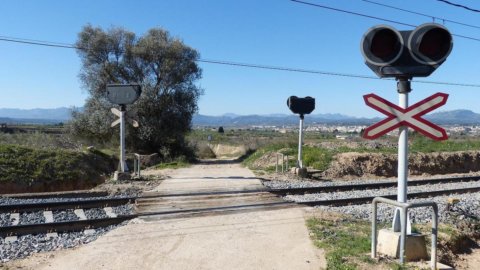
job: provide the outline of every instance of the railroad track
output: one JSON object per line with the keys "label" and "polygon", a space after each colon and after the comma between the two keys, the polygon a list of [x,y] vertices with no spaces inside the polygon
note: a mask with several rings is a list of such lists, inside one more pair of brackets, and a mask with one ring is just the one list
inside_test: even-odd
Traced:
{"label": "railroad track", "polygon": [[[0,213],[9,213],[12,225],[4,226],[0,226],[0,236],[5,237],[13,237],[12,241],[17,236],[28,234],[36,234],[57,232],[78,231],[82,231],[86,229],[93,229],[118,224],[124,221],[137,217],[137,214],[122,215],[118,215],[113,211],[112,207],[123,205],[135,202],[136,197],[123,197],[119,198],[109,197],[107,198],[84,198],[80,200],[51,201],[28,203],[6,204],[0,205]],[[19,224],[20,220],[20,215],[23,213],[36,212],[42,212],[45,223],[23,224]],[[53,210],[73,210],[78,220],[64,221],[55,221],[53,215]],[[103,209],[107,217],[88,219],[84,211],[92,208],[99,209]],[[45,194],[41,198],[54,198]],[[34,195],[28,198],[30,199],[37,196]]]}
{"label": "railroad track", "polygon": [[[166,218],[172,218],[196,215],[203,215],[232,213],[240,211],[255,211],[259,209],[263,210],[303,206],[318,206],[322,205],[335,206],[362,204],[371,202],[376,196],[365,196],[336,199],[315,200],[302,202],[295,202],[278,200],[279,196],[294,195],[302,195],[314,193],[327,193],[396,187],[397,181],[393,182],[387,182],[343,185],[317,187],[299,188],[242,190],[201,192],[191,193],[159,193],[141,197],[137,202],[137,206],[139,206],[139,216],[162,216]],[[475,187],[437,190],[431,191],[411,192],[407,195],[409,199],[476,192],[480,192],[480,183]],[[415,186],[480,181],[480,177],[471,177],[430,179],[409,181],[409,186]],[[243,204],[238,204],[225,205],[221,200],[234,196],[246,198]],[[199,202],[212,200],[217,200],[208,206],[198,207]],[[260,202],[255,202],[250,198],[254,198],[263,196],[269,200]],[[396,199],[396,195],[387,195],[382,197]],[[156,211],[149,210],[156,209]]]}
{"label": "railroad track", "polygon": [[[359,190],[376,189],[393,187],[397,187],[397,181],[391,181],[387,182],[369,183],[357,184],[337,185],[314,187],[288,188],[267,188],[263,189],[241,190],[217,191],[210,191],[190,193],[160,193],[143,196],[141,198],[174,197],[178,197],[216,195],[239,194],[266,192],[282,196],[289,195],[301,195],[313,193],[323,193],[341,191],[350,191]],[[438,184],[480,181],[480,176],[471,176],[467,177],[443,178],[430,179],[412,180],[408,181],[408,186],[416,186]]]}
{"label": "railroad track", "polygon": [[[112,210],[105,210],[115,206],[135,203],[137,213],[120,216],[112,215],[107,218],[87,219],[83,218],[73,221],[49,222],[38,224],[13,225],[0,227],[0,236],[7,236],[56,232],[79,231],[112,225],[137,217],[148,219],[153,217],[163,219],[190,216],[225,214],[243,211],[263,211],[291,207],[324,205],[325,206],[336,206],[362,204],[371,202],[375,196],[353,197],[335,199],[315,200],[295,203],[283,200],[280,196],[293,195],[302,195],[314,193],[326,193],[395,187],[397,182],[382,182],[376,183],[355,184],[317,187],[278,189],[237,190],[223,191],[211,191],[192,193],[163,193],[151,194],[138,197],[118,198],[83,198],[83,200],[42,202],[0,205],[0,213],[17,213],[37,211],[52,212],[52,210],[75,209],[81,213],[81,209],[102,208],[108,213]],[[480,185],[472,187],[447,189],[430,191],[412,192],[408,194],[408,199],[475,192],[480,192]],[[480,181],[480,177],[462,177],[456,178],[429,179],[409,181],[408,186],[432,185],[436,184]],[[33,194],[29,196],[20,196],[24,199],[41,198],[50,198],[48,194]],[[396,195],[387,195],[382,197],[396,199]]]}

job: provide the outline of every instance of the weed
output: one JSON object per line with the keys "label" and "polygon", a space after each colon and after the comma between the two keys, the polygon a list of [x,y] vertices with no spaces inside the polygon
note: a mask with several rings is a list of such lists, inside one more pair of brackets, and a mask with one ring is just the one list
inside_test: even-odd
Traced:
{"label": "weed", "polygon": [[154,166],[155,169],[172,169],[185,168],[190,166],[191,165],[187,162],[183,161],[173,161],[175,162],[161,163]]}
{"label": "weed", "polygon": [[306,221],[309,229],[313,234],[313,239],[316,246],[325,249],[327,261],[327,269],[338,269],[345,270],[356,269],[356,264],[352,258],[359,258],[364,261],[366,260],[364,254],[370,251],[371,242],[369,234],[370,232],[370,225],[368,221],[352,220],[346,220],[342,219],[338,220],[323,220],[312,218]]}

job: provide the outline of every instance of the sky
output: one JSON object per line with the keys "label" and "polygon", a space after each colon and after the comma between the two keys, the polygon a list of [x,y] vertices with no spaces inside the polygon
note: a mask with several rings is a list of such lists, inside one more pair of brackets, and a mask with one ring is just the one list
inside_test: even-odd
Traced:
{"label": "sky", "polygon": [[[409,27],[282,0],[88,0],[76,1],[54,0],[0,0],[0,36],[73,44],[83,26],[89,24],[107,29],[118,25],[141,36],[151,28],[162,27],[200,53],[201,59],[216,60],[347,74],[375,76],[365,64],[359,48],[362,36],[370,27],[380,24],[388,24],[400,30],[413,30]],[[315,97],[316,101],[315,113],[337,113],[361,117],[373,117],[382,115],[365,105],[362,95],[374,93],[394,103],[399,102],[395,81],[366,79],[220,65],[201,62],[203,77],[196,83],[206,92],[199,100],[199,113],[207,115],[237,114],[241,115],[258,114],[290,113],[285,103],[290,95]],[[78,78],[81,67],[80,59],[75,50],[31,45],[0,41],[0,108],[19,108],[23,109],[83,106],[87,95]],[[427,78],[419,78],[426,81],[459,83],[480,85],[480,28],[465,27],[445,21],[445,26],[454,34],[469,36],[479,40],[471,40],[454,37],[454,47],[446,62]],[[464,87],[451,85],[414,83],[410,95],[410,105],[438,92],[450,94],[447,104],[437,111],[464,109],[480,112],[480,87]],[[393,1],[371,0],[386,4],[455,21],[480,26],[480,14],[432,0],[401,0]],[[304,0],[313,3],[416,25],[432,21],[433,19],[379,6],[360,0]],[[454,0],[454,2],[480,9],[480,2],[468,0]]]}

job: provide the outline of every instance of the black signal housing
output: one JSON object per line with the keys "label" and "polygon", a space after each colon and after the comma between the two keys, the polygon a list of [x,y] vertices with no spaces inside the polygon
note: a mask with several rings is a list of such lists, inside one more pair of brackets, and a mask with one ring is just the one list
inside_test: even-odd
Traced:
{"label": "black signal housing", "polygon": [[364,34],[361,43],[361,51],[365,59],[366,65],[380,77],[426,77],[432,74],[446,59],[450,53],[453,47],[453,41],[452,36],[448,30],[444,26],[433,23],[427,23],[421,25],[410,31],[399,31],[392,27],[387,25],[378,25],[371,28]]}
{"label": "black signal housing", "polygon": [[290,96],[287,100],[287,105],[292,112],[296,114],[298,114],[302,117],[306,114],[310,114],[315,108],[315,99],[311,97],[308,96],[303,98],[300,98],[296,96]]}

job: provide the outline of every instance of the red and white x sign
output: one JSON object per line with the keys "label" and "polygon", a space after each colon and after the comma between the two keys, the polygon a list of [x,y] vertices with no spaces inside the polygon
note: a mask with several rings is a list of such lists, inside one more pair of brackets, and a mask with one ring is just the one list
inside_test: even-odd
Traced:
{"label": "red and white x sign", "polygon": [[401,126],[408,126],[422,134],[435,140],[446,140],[448,137],[444,129],[420,117],[445,104],[448,98],[448,94],[442,93],[437,93],[404,109],[374,94],[370,94],[364,95],[365,104],[388,116],[387,118],[365,129],[363,137],[367,139],[375,139]]}

